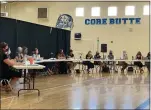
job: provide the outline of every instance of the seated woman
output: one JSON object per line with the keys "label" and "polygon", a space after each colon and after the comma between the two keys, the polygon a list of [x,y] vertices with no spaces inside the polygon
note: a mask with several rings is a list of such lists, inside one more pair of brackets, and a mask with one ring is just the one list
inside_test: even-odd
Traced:
{"label": "seated woman", "polygon": [[[60,62],[58,63],[59,67],[59,73],[62,74],[66,74],[67,72],[67,63],[65,62]],[[66,57],[62,49],[61,49],[57,55],[57,59],[66,59]]]}
{"label": "seated woman", "polygon": [[[142,61],[137,61],[133,63],[135,64],[134,65],[138,66],[140,70],[140,73],[143,73],[143,67],[142,69],[143,65],[141,62]],[[142,60],[143,58],[142,53],[139,51],[136,55],[136,60]]]}
{"label": "seated woman", "polygon": [[[91,71],[88,71],[92,68],[94,68],[94,64],[92,62],[88,61],[84,61],[83,64],[86,65],[87,65],[88,69],[87,68],[88,73]],[[89,51],[86,56],[86,59],[92,59],[93,57],[92,53],[93,52]]]}
{"label": "seated woman", "polygon": [[23,52],[23,62],[24,62],[30,59],[31,58],[28,54],[28,48],[24,46],[23,49],[22,54]]}
{"label": "seated woman", "polygon": [[34,59],[36,60],[40,59],[40,57],[39,50],[36,48],[35,48],[33,56]]}
{"label": "seated woman", "polygon": [[[97,51],[94,57],[95,60],[100,60],[101,58],[100,53]],[[100,67],[100,71],[102,66],[102,65],[101,61],[94,61],[94,65],[99,65]]]}
{"label": "seated woman", "polygon": [[[4,42],[3,41],[0,45],[1,54],[0,52],[1,56],[0,54],[1,58],[1,62],[0,60],[1,66],[1,77],[2,79],[6,79],[10,80],[11,79],[10,83],[12,86],[12,87],[16,84],[16,80],[17,82],[20,77],[21,77],[22,73],[17,70],[16,70],[12,67],[15,65],[20,65],[20,63],[16,63],[15,61],[10,59],[8,56],[8,44]],[[13,88],[9,88],[5,83],[5,87],[6,91],[9,91]]]}
{"label": "seated woman", "polygon": [[[150,61],[149,62],[145,62],[145,64],[147,67],[149,74],[150,72]],[[149,60],[150,60],[150,56],[151,56],[150,52],[149,52],[146,57],[148,61]]]}
{"label": "seated woman", "polygon": [[23,62],[23,51],[22,47],[18,47],[17,50],[15,60],[16,58],[16,62]]}
{"label": "seated woman", "polygon": [[[75,62],[74,64],[71,60],[70,62],[67,62],[69,73],[71,73],[71,69],[73,69],[75,65]],[[68,57],[69,58],[74,58],[73,50],[70,50]]]}
{"label": "seated woman", "polygon": [[[120,59],[123,60],[128,60],[128,56],[126,51],[123,51]],[[122,66],[121,72],[124,73],[124,71],[127,67],[128,65],[125,61],[121,61],[123,62],[120,62]]]}
{"label": "seated woman", "polygon": [[[111,69],[112,67],[114,71],[117,72],[116,68],[115,70],[116,64],[114,61],[109,61],[108,64],[111,65]],[[110,50],[108,57],[109,60],[114,60],[115,58],[114,54],[113,56],[113,51]]]}

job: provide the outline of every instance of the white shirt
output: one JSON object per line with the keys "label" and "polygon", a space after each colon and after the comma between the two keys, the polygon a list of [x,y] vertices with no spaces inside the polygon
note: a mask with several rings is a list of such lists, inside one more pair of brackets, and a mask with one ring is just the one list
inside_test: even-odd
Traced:
{"label": "white shirt", "polygon": [[128,59],[128,55],[126,54],[122,54],[121,57],[122,60],[127,60]]}

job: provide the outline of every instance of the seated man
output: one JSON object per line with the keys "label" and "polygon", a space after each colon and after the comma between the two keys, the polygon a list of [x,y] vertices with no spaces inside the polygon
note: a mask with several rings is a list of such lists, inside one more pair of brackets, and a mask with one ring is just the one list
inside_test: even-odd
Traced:
{"label": "seated man", "polygon": [[[71,60],[70,62],[67,62],[69,73],[71,73],[71,68],[72,70],[75,66],[75,62],[74,64]],[[74,58],[73,50],[70,50],[68,57],[69,58]]]}
{"label": "seated man", "polygon": [[[147,67],[149,74],[150,72],[150,61],[149,62],[145,62],[145,64]],[[148,53],[146,58],[148,59],[146,60],[150,60],[150,55],[151,56],[150,52]]]}
{"label": "seated man", "polygon": [[[120,63],[122,66],[121,72],[124,73],[124,70],[127,68],[128,64],[124,61],[120,62]],[[123,60],[128,60],[128,56],[126,51],[123,51],[120,59]]]}
{"label": "seated man", "polygon": [[[135,65],[139,67],[140,73],[141,73],[145,72],[143,70],[143,65],[141,61],[135,61],[134,64]],[[134,59],[138,60],[142,60],[143,58],[142,53],[140,51],[136,54],[136,58]]]}
{"label": "seated man", "polygon": [[[100,53],[97,51],[94,57],[95,60],[100,60],[101,58]],[[100,71],[102,67],[102,62],[100,61],[94,61],[94,65],[99,65],[100,67]]]}
{"label": "seated man", "polygon": [[[0,52],[1,56],[0,54],[1,58],[1,62],[0,60],[1,66],[1,79],[6,79],[10,80],[11,78],[11,80],[10,84],[14,86],[15,83],[16,85],[16,82],[21,76],[22,75],[20,71],[19,73],[19,71],[14,69],[13,66],[16,65],[20,65],[20,64],[15,62],[15,61],[10,59],[8,56],[8,44],[4,42],[3,41],[0,45],[1,54]],[[6,91],[10,91],[12,89],[10,88],[6,85],[5,87]]]}
{"label": "seated man", "polygon": [[[88,61],[84,61],[83,64],[86,65],[87,65],[88,69],[87,68],[88,73],[91,71],[88,71],[92,68],[94,68],[94,64],[92,62]],[[93,52],[89,51],[86,56],[86,59],[92,59],[93,57],[92,53]]]}
{"label": "seated man", "polygon": [[[60,62],[58,63],[59,67],[59,73],[62,74],[66,74],[67,72],[67,63],[62,61],[63,62]],[[57,55],[57,59],[66,59],[66,57],[63,50],[61,49]]]}
{"label": "seated man", "polygon": [[[111,69],[112,67],[114,71],[117,72],[116,68],[115,70],[116,65],[114,61],[109,61],[108,64],[111,65]],[[109,60],[114,60],[115,58],[112,51],[110,51],[108,57]]]}

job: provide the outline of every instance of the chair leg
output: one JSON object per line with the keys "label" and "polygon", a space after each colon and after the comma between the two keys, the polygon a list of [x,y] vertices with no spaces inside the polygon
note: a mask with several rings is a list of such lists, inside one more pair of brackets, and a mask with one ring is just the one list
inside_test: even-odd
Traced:
{"label": "chair leg", "polygon": [[92,75],[93,73],[94,67],[93,69],[92,67]]}
{"label": "chair leg", "polygon": [[3,81],[6,85],[7,83],[8,85],[11,90],[11,92],[12,90],[13,92],[12,87],[10,83],[11,82],[6,79],[2,79],[1,82],[1,88],[2,90]]}
{"label": "chair leg", "polygon": [[95,68],[96,69],[96,73],[99,71],[97,70],[99,69]]}
{"label": "chair leg", "polygon": [[13,92],[12,87],[10,83],[10,81],[6,80],[8,84],[9,88],[10,86],[11,92],[12,90]]}

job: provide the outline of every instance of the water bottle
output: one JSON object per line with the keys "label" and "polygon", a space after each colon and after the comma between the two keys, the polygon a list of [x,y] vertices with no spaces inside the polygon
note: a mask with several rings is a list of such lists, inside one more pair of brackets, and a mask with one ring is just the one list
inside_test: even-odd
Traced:
{"label": "water bottle", "polygon": [[25,65],[28,65],[27,57],[26,54],[23,58],[23,63],[24,61]]}
{"label": "water bottle", "polygon": [[27,57],[25,55],[23,58],[23,62],[26,62],[27,61]]}
{"label": "water bottle", "polygon": [[40,59],[40,53],[38,56],[38,59]]}

